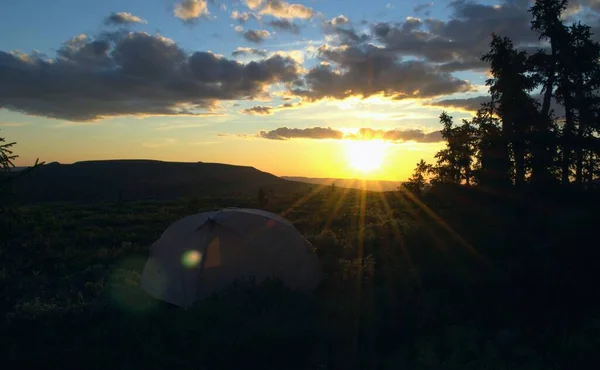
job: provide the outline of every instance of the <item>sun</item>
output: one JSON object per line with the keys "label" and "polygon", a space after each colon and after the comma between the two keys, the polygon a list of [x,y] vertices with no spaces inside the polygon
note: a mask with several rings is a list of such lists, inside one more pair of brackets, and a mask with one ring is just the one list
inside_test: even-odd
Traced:
{"label": "sun", "polygon": [[379,169],[383,163],[385,156],[385,143],[380,140],[348,140],[346,143],[346,153],[348,162],[351,167],[356,170],[364,173],[368,173]]}

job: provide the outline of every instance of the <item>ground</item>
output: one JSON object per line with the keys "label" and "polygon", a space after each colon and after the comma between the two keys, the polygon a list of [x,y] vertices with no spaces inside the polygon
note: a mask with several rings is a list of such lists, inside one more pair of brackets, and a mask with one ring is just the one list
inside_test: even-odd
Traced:
{"label": "ground", "polygon": [[0,307],[3,368],[110,369],[571,369],[596,368],[600,323],[593,286],[598,274],[593,267],[594,253],[583,240],[591,237],[598,219],[596,208],[568,212],[564,205],[526,212],[522,201],[505,200],[472,191],[443,193],[419,199],[402,192],[375,193],[316,186],[306,193],[270,194],[266,209],[283,214],[313,243],[328,276],[312,297],[292,292],[273,280],[259,286],[243,282],[187,311],[164,308],[139,289],[139,278],[150,245],[170,223],[190,213],[224,207],[257,207],[254,198],[198,198],[169,202],[25,205],[3,218],[4,235],[0,252]]}

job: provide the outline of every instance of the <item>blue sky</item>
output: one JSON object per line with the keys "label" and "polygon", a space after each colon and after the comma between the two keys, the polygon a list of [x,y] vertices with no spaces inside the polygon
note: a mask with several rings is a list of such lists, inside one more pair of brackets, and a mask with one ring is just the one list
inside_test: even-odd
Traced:
{"label": "blue sky", "polygon": [[[491,31],[511,37],[518,46],[537,42],[537,36],[529,30],[528,0],[435,1],[281,0],[69,0],[39,1],[27,0],[3,5],[0,17],[0,135],[19,144],[15,147],[20,165],[30,164],[37,158],[65,163],[89,159],[132,158],[218,162],[249,165],[280,175],[349,177],[352,171],[345,155],[348,140],[367,139],[361,136],[368,131],[386,144],[386,160],[381,169],[368,175],[373,178],[404,179],[421,157],[430,160],[442,144],[436,135],[439,114],[445,109],[458,120],[470,117],[487,90],[484,85],[487,68],[478,58],[486,50]],[[595,28],[597,4],[591,0],[579,0],[572,3],[568,13],[577,16],[585,14]]]}

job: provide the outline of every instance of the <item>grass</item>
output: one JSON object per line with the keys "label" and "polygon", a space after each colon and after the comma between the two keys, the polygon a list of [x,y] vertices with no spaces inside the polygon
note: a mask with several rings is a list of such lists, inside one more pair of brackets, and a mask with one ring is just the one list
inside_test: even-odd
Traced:
{"label": "grass", "polygon": [[190,213],[229,206],[256,207],[254,199],[230,197],[162,202],[87,204],[51,204],[23,207],[3,220],[3,243],[0,252],[0,309],[2,320],[2,368],[69,369],[237,369],[570,369],[593,368],[599,362],[600,322],[596,301],[596,252],[586,241],[594,236],[598,213],[592,205],[538,211],[471,191],[448,192],[414,200],[398,192],[382,194],[315,186],[310,193],[272,194],[268,210],[284,214],[314,243],[328,277],[312,296],[303,296],[271,280],[259,285],[243,281],[187,311],[167,309],[139,289],[139,278],[150,245],[170,223]]}

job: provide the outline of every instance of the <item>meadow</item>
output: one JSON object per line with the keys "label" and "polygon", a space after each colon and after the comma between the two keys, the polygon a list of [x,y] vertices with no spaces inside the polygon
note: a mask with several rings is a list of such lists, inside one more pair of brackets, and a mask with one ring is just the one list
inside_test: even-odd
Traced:
{"label": "meadow", "polygon": [[166,308],[139,289],[139,278],[150,245],[171,222],[191,213],[225,207],[259,207],[254,197],[191,198],[168,202],[53,203],[21,206],[2,216],[2,240],[0,255],[1,368],[6,369],[489,369],[593,369],[600,361],[600,317],[597,300],[597,202],[564,197],[548,197],[531,205],[520,198],[460,187],[434,190],[419,198],[405,191],[378,193],[314,185],[308,192],[269,194],[268,210],[285,215],[314,244],[327,277],[311,297],[289,290],[274,280],[259,284],[243,281],[186,311]]}

